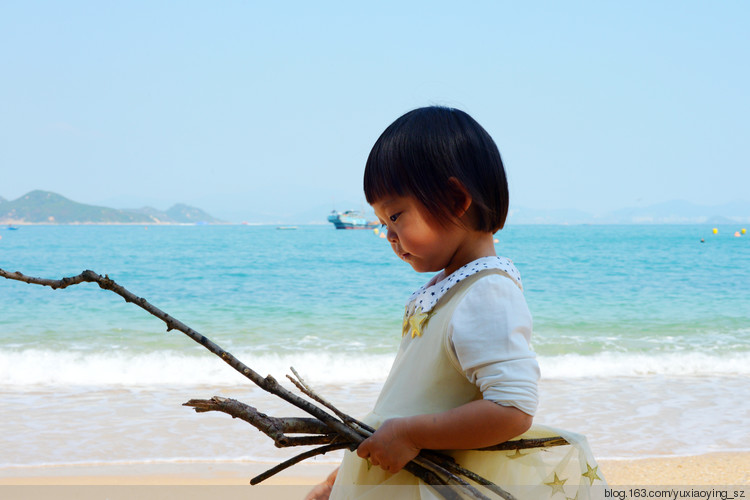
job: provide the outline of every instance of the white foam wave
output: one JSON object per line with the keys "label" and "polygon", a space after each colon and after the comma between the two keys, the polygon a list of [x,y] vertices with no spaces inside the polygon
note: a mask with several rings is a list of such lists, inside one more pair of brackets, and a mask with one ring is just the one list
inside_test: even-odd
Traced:
{"label": "white foam wave", "polygon": [[719,355],[696,352],[648,353],[621,353],[606,352],[593,355],[568,354],[555,356],[541,356],[539,360],[543,378],[556,379],[591,377],[607,378],[611,377],[661,375],[676,376],[713,376],[750,375],[750,352],[743,352]]}
{"label": "white foam wave", "polygon": [[[166,351],[155,351],[150,353],[57,351],[38,349],[28,349],[17,351],[0,351],[0,386],[8,387],[41,386],[161,386],[224,385],[242,384],[245,379],[235,371],[212,355],[188,355]],[[313,352],[286,354],[268,354],[256,355],[238,352],[235,356],[263,376],[270,374],[282,379],[292,365],[309,383],[326,384],[378,382],[384,380],[392,362],[392,355],[334,355],[323,352]]]}
{"label": "white foam wave", "polygon": [[[135,353],[124,351],[94,352],[28,349],[0,351],[0,386],[8,388],[35,386],[121,386],[125,387],[154,386],[235,385],[244,383],[244,378],[212,355],[183,354],[171,351],[155,351],[147,353]],[[593,355],[570,354],[538,357],[543,377],[549,379],[662,375],[679,376],[750,375],[750,352],[719,355],[699,353],[616,353],[606,352]],[[335,353],[312,351],[300,353],[254,355],[250,352],[238,352],[237,357],[263,376],[270,374],[282,379],[292,366],[309,382],[315,385],[381,383],[385,380],[393,359],[391,354]]]}

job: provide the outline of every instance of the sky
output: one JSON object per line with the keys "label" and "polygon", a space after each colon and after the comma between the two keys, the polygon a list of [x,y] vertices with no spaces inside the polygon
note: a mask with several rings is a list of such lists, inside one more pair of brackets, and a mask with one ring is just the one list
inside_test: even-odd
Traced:
{"label": "sky", "polygon": [[297,214],[319,214],[323,221],[331,209],[363,208],[362,171],[371,146],[388,124],[412,108],[436,104],[464,109],[488,130],[500,148],[509,178],[512,207],[583,210],[594,214],[674,200],[710,205],[750,200],[750,3],[742,1],[526,2],[483,1],[461,2],[371,2],[135,1],[123,2],[2,0],[0,8],[0,196],[11,201],[34,189],[50,190],[79,202],[122,208],[149,206],[164,210],[176,203],[195,205],[224,220],[261,222]]}

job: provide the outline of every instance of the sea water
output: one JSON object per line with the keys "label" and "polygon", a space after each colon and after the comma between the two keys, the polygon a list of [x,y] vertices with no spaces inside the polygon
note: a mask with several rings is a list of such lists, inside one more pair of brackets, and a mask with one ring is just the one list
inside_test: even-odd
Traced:
{"label": "sea water", "polygon": [[[750,235],[734,238],[735,227],[720,227],[717,235],[705,226],[509,226],[498,234],[497,253],[512,259],[520,270],[535,323],[533,343],[542,371],[538,422],[584,433],[599,457],[634,457],[748,450],[750,412]],[[295,230],[279,230],[272,226],[25,226],[16,231],[0,230],[0,268],[35,276],[60,279],[90,269],[103,274],[212,339],[262,375],[271,374],[283,381],[292,366],[323,396],[353,416],[362,416],[371,408],[390,367],[399,342],[404,300],[431,276],[416,273],[393,255],[387,242],[370,231],[338,231],[329,226],[300,226]],[[297,452],[275,449],[271,441],[249,425],[219,413],[197,414],[180,405],[190,398],[233,397],[275,416],[301,415],[300,411],[264,393],[207,350],[120,297],[89,283],[60,290],[0,279],[0,467],[7,471],[38,465],[196,461],[279,461]]]}

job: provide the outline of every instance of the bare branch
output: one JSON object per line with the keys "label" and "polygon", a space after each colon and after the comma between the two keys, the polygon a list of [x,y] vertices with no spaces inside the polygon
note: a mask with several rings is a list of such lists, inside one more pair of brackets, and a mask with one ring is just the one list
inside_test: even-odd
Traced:
{"label": "bare branch", "polygon": [[[209,400],[190,400],[184,405],[193,407],[196,412],[220,411],[246,421],[272,438],[277,446],[292,446],[327,443],[323,446],[294,457],[253,479],[250,484],[256,484],[266,478],[304,459],[338,449],[348,448],[353,451],[374,429],[340,411],[313,391],[292,368],[297,379],[288,377],[302,392],[334,412],[335,416],[284,388],[271,376],[263,377],[206,337],[153,305],[143,298],[135,295],[109,278],[87,270],[78,275],[57,280],[31,277],[18,272],[10,273],[0,268],[0,277],[59,289],[85,282],[95,282],[103,289],[111,291],[121,296],[126,302],[133,303],[164,322],[168,331],[177,329],[219,357],[237,371],[264,390],[275,395],[308,413],[315,418],[283,418],[271,417],[250,406],[235,400],[215,397]],[[458,466],[450,457],[434,452],[424,452],[403,468],[430,485],[456,485],[476,499],[487,499],[484,495],[454,473],[461,474],[489,488],[509,500],[514,498],[492,483]],[[482,450],[508,450],[569,444],[563,438],[555,438],[513,441]],[[435,488],[439,494],[449,500],[461,498],[454,488]],[[302,433],[311,435],[289,437],[287,433]]]}
{"label": "bare branch", "polygon": [[151,304],[145,299],[135,295],[106,276],[102,276],[90,270],[86,270],[76,276],[58,280],[30,277],[18,272],[10,273],[0,268],[0,276],[14,280],[47,286],[57,289],[84,282],[95,282],[103,289],[111,291],[123,297],[126,302],[133,303],[166,323],[168,331],[175,329],[180,331],[219,357],[237,371],[250,380],[262,389],[281,398],[322,421],[332,430],[353,441],[358,442],[359,435],[342,422],[321,408],[316,406],[285,389],[271,376],[263,377],[208,338]]}
{"label": "bare branch", "polygon": [[330,444],[305,452],[285,461],[257,476],[250,480],[250,484],[255,485],[284,470],[306,459],[348,447],[347,443],[338,443],[334,444]]}
{"label": "bare branch", "polygon": [[317,419],[294,417],[279,418],[270,416],[260,412],[254,407],[233,399],[215,396],[208,400],[192,399],[182,405],[192,407],[198,412],[219,411],[244,420],[254,425],[263,422],[285,433],[294,433],[317,434],[329,433],[330,429]]}
{"label": "bare branch", "polygon": [[497,445],[481,448],[477,451],[510,451],[523,449],[542,448],[568,445],[571,443],[559,436],[553,436],[555,437],[531,439],[521,439],[508,441]]}
{"label": "bare branch", "polygon": [[514,496],[493,483],[487,479],[459,465],[452,457],[429,450],[423,450],[421,453],[427,458],[441,465],[447,470],[455,474],[462,475],[475,482],[487,488],[506,500],[514,500]]}
{"label": "bare branch", "polygon": [[338,410],[334,405],[323,398],[319,395],[307,384],[293,367],[289,369],[293,372],[294,377],[287,375],[287,378],[302,392],[316,401],[329,409],[343,421],[359,432],[362,436],[367,437],[374,433],[375,429],[368,425]]}
{"label": "bare branch", "polygon": [[[331,433],[330,428],[317,419],[292,417],[286,418],[272,417],[260,412],[255,408],[233,399],[215,396],[209,400],[193,399],[182,405],[192,407],[198,412],[219,411],[240,419],[246,421],[271,438],[277,447],[283,447],[304,445],[329,444],[337,434]],[[293,438],[285,434],[312,434],[316,435],[303,438]]]}

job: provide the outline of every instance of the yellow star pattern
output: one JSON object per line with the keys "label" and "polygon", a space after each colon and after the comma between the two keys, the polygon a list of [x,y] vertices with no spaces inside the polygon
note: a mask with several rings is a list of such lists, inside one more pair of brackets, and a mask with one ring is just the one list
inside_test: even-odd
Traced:
{"label": "yellow star pattern", "polygon": [[430,316],[430,313],[423,313],[421,308],[417,309],[413,314],[405,318],[404,324],[402,328],[402,336],[411,331],[411,337],[421,336]]}
{"label": "yellow star pattern", "polygon": [[566,495],[566,500],[578,500],[578,492],[577,490],[575,497],[567,497]]}
{"label": "yellow star pattern", "polygon": [[412,328],[411,333],[413,339],[416,336],[421,336],[424,328],[429,318],[429,314],[423,313],[421,309],[420,309],[412,315],[409,321]]}
{"label": "yellow star pattern", "polygon": [[551,496],[558,492],[565,494],[564,491],[563,486],[567,479],[562,479],[558,478],[557,474],[555,472],[553,481],[549,482],[545,482],[544,484],[551,487],[552,491]]}
{"label": "yellow star pattern", "polygon": [[587,472],[582,474],[582,476],[586,477],[590,480],[590,484],[593,484],[594,480],[598,479],[601,480],[602,478],[598,476],[597,472],[598,468],[598,466],[591,468],[589,464],[587,463],[586,462]]}

